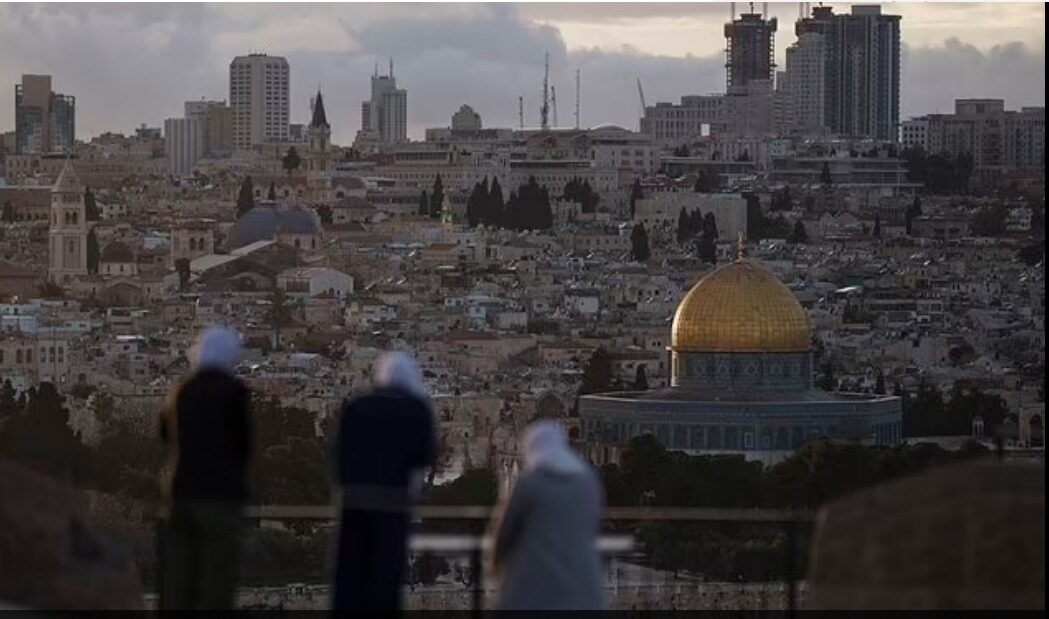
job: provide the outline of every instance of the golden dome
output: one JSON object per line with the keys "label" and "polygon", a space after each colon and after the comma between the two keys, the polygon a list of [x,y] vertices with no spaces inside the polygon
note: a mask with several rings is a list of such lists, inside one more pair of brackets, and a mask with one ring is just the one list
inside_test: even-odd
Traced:
{"label": "golden dome", "polygon": [[672,349],[676,351],[717,352],[802,352],[810,350],[810,334],[806,313],[788,287],[769,271],[753,263],[742,259],[714,271],[695,284],[679,305],[675,314],[672,331]]}

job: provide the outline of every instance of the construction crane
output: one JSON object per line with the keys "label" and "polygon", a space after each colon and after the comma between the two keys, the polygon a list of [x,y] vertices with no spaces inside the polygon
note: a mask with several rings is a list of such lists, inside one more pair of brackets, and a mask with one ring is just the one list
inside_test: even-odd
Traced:
{"label": "construction crane", "polygon": [[556,87],[551,85],[551,97],[552,117],[553,127],[556,128],[559,126],[557,108]]}
{"label": "construction crane", "polygon": [[646,105],[645,99],[640,79],[638,76],[637,81],[637,85],[640,102],[641,110],[641,115],[644,116]]}

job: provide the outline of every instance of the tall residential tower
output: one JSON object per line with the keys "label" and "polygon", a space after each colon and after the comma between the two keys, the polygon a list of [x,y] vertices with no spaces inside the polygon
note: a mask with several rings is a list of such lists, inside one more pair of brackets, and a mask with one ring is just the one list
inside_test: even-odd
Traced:
{"label": "tall residential tower", "polygon": [[51,88],[51,75],[22,75],[22,83],[15,86],[15,152],[26,154],[71,153],[75,142],[75,97],[54,93]]}
{"label": "tall residential tower", "polygon": [[799,37],[812,32],[821,35],[824,55],[824,106],[825,122],[830,131],[839,135],[862,136],[895,141],[898,134],[900,90],[900,16],[882,14],[880,5],[853,5],[851,14],[834,14],[832,7],[813,7],[812,16],[797,21],[796,32]]}
{"label": "tall residential tower", "polygon": [[377,67],[371,79],[371,99],[362,102],[362,131],[382,143],[393,143],[407,141],[407,90],[397,88],[393,70],[393,62],[391,58],[388,75],[380,75]]}
{"label": "tall residential tower", "polygon": [[263,54],[251,54],[247,56],[238,56],[231,62],[229,79],[230,85],[230,104],[233,119],[233,145],[235,149],[245,150],[263,142],[288,140],[289,131],[289,91],[290,77],[289,64],[285,58]]}
{"label": "tall residential tower", "polygon": [[730,23],[725,24],[727,84],[727,90],[743,89],[753,80],[772,80],[775,67],[774,56],[775,51],[774,38],[777,27],[777,19],[766,19],[763,14],[754,13],[752,8],[751,13],[744,13]]}

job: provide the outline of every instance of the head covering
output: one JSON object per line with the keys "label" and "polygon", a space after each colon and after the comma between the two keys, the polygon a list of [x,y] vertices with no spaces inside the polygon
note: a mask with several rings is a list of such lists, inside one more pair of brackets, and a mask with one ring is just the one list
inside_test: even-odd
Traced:
{"label": "head covering", "polygon": [[400,389],[416,397],[424,399],[428,397],[425,388],[421,371],[413,357],[406,352],[385,352],[378,360],[375,366],[374,377],[375,384],[380,387]]}
{"label": "head covering", "polygon": [[526,471],[542,470],[565,475],[576,475],[586,473],[589,467],[570,447],[566,436],[560,424],[552,420],[540,420],[530,425],[526,431],[523,442],[525,454],[525,467]]}
{"label": "head covering", "polygon": [[240,350],[240,336],[236,331],[230,328],[221,326],[210,326],[200,336],[196,345],[195,358],[195,367],[199,369],[204,368],[214,368],[231,371],[238,361]]}

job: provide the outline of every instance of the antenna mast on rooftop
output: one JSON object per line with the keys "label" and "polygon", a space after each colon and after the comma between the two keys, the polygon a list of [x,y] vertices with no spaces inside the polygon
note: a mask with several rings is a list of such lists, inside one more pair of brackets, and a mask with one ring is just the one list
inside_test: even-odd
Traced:
{"label": "antenna mast on rooftop", "polygon": [[580,97],[580,70],[577,68],[576,74],[575,87],[576,85],[575,100],[575,128],[579,129],[581,125]]}
{"label": "antenna mast on rooftop", "polygon": [[558,119],[557,108],[556,87],[551,86],[551,103],[552,111],[553,127],[555,128],[559,126]]}
{"label": "antenna mast on rooftop", "polygon": [[541,124],[541,128],[545,130],[549,129],[549,57],[549,53],[546,51],[544,62],[544,71],[542,104],[540,110]]}
{"label": "antenna mast on rooftop", "polygon": [[519,127],[524,130],[524,113],[523,96],[519,96]]}

